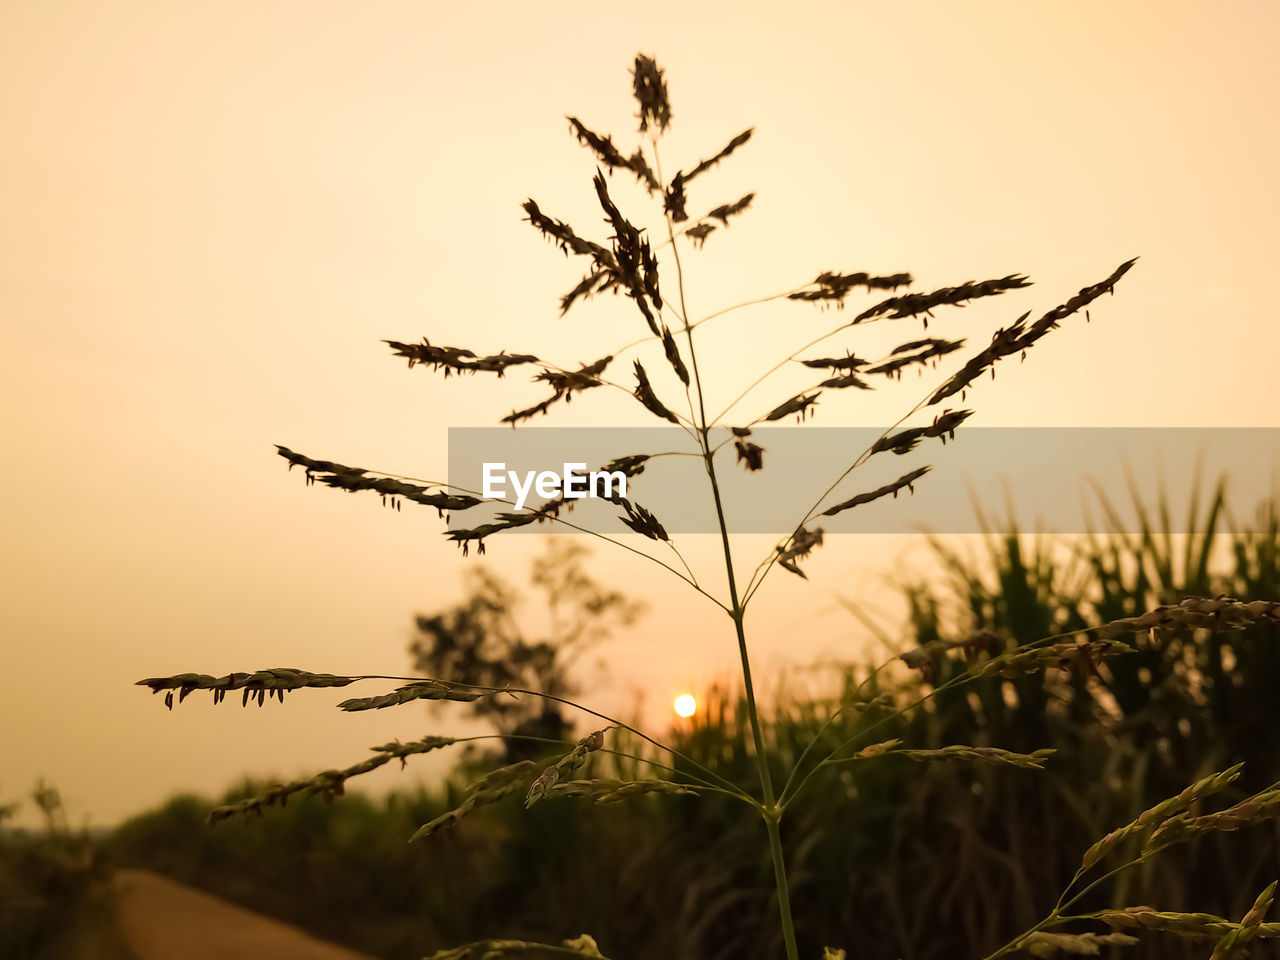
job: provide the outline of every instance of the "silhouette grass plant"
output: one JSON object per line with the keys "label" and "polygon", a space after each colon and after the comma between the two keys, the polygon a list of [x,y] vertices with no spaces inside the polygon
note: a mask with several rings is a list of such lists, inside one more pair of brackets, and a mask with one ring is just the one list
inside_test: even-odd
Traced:
{"label": "silhouette grass plant", "polygon": [[[735,558],[721,490],[720,450],[733,442],[737,462],[750,472],[764,469],[767,450],[749,439],[756,424],[819,416],[819,401],[840,390],[872,390],[872,378],[899,380],[906,368],[932,369],[966,343],[914,334],[881,358],[807,356],[811,349],[849,330],[875,322],[920,320],[926,331],[935,311],[1006,296],[1031,285],[1021,273],[916,291],[911,273],[820,272],[809,282],[695,318],[686,299],[682,247],[698,249],[749,211],[754,192],[690,217],[691,186],[750,143],[754,130],[740,132],[718,151],[666,178],[659,144],[673,117],[664,72],[649,56],[636,57],[632,74],[642,143],[630,154],[574,116],[570,131],[600,164],[591,183],[610,235],[600,241],[588,238],[529,199],[522,206],[530,225],[569,257],[586,258],[586,273],[560,300],[561,315],[606,291],[630,300],[647,334],[592,363],[571,370],[522,351],[482,354],[465,348],[387,340],[394,355],[444,374],[503,376],[517,366],[538,368],[533,380],[550,388],[550,396],[500,418],[513,428],[599,386],[611,386],[631,396],[648,415],[683,428],[705,469],[722,548],[726,591],[715,594],[695,575],[658,515],[626,496],[611,497],[626,528],[650,542],[642,549],[607,534],[586,530],[662,567],[722,610],[732,623],[759,786],[751,792],[634,726],[545,691],[481,686],[450,677],[342,677],[286,668],[215,677],[187,673],[139,681],[172,705],[197,690],[210,690],[216,702],[238,689],[244,704],[310,687],[343,687],[361,680],[386,679],[401,684],[385,694],[344,700],[342,710],[386,709],[419,700],[470,702],[489,697],[536,697],[582,710],[607,724],[541,764],[527,760],[490,772],[472,785],[461,805],[422,826],[411,839],[420,840],[452,827],[476,807],[523,793],[526,805],[557,798],[609,803],[652,792],[688,797],[709,791],[733,796],[760,819],[773,875],[781,939],[788,960],[799,959],[781,827],[787,810],[819,770],[835,763],[893,762],[895,756],[922,763],[996,763],[1039,771],[1053,751],[1017,752],[989,746],[914,747],[898,739],[861,743],[876,728],[943,693],[983,679],[1055,671],[1105,679],[1109,661],[1134,652],[1124,638],[1159,632],[1231,631],[1256,622],[1280,623],[1280,603],[1203,596],[1049,637],[1004,639],[988,634],[927,644],[900,657],[907,667],[920,671],[928,692],[910,702],[890,702],[868,681],[855,688],[800,755],[779,790],[768,762],[747,637],[750,603],[776,566],[800,577],[825,540],[815,520],[913,489],[930,468],[915,467],[893,482],[849,497],[846,483],[872,456],[909,454],[927,440],[950,441],[973,411],[943,408],[924,423],[905,425],[924,410],[967,393],[1003,359],[1025,354],[1052,330],[1114,291],[1136,260],[1126,261],[1034,320],[1026,310],[914,405],[844,470],[745,579]],[[1103,838],[1085,853],[1079,870],[1045,918],[987,957],[1013,953],[1097,955],[1103,947],[1136,942],[1133,933],[1154,930],[1215,941],[1214,958],[1240,957],[1252,941],[1277,936],[1277,926],[1263,921],[1276,887],[1268,887],[1242,921],[1134,907],[1073,915],[1067,910],[1105,879],[1195,837],[1280,817],[1280,784],[1214,813],[1190,812],[1234,781],[1239,769],[1208,776]],[[835,308],[842,321],[759,375],[717,416],[709,417],[695,331],[704,323],[764,302]],[[279,445],[278,454],[313,482],[350,492],[372,491],[398,510],[405,500],[461,514],[487,502],[478,492],[313,458]],[[429,736],[413,743],[383,745],[366,761],[279,787],[213,813],[214,820],[255,812],[301,791],[337,795],[351,776],[462,740]],[[583,529],[567,517],[574,503],[561,496],[530,510],[499,512],[495,519],[446,533],[466,553],[505,531],[535,523]],[[556,944],[492,939],[441,951],[434,960],[489,960],[530,953],[603,957],[596,941],[585,935]],[[610,190],[615,172],[629,172],[659,210],[666,237],[658,244],[625,213]],[[771,399],[755,419],[729,418],[731,411],[782,368],[813,371],[815,383],[789,397]],[[565,779],[600,757],[628,758],[653,768],[659,777]],[[886,715],[827,752],[823,735],[841,711],[879,710]],[[683,767],[605,747],[606,735],[634,737]],[[658,453],[623,452],[609,465],[636,477]],[[1120,858],[1138,835],[1146,838],[1140,852],[1086,883],[1106,860]],[[608,377],[624,356],[637,349],[651,353],[628,359],[633,384]],[[847,302],[863,293],[884,296],[854,313]],[[1079,929],[1091,921],[1110,932]]]}

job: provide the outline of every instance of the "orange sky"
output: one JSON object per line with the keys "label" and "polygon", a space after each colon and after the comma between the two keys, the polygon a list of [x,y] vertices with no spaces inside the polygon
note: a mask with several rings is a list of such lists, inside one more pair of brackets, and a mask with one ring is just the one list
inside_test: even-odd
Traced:
{"label": "orange sky", "polygon": [[[940,319],[929,331],[983,341],[1026,309],[1047,309],[1136,254],[1143,259],[1088,324],[1072,322],[971,397],[982,425],[1279,425],[1273,395],[1280,331],[1272,294],[1280,205],[1275,108],[1280,7],[1268,2],[883,3],[507,4],[276,2],[200,4],[11,0],[0,8],[0,179],[9,189],[0,228],[0,310],[6,321],[3,622],[6,669],[0,673],[0,801],[24,793],[43,775],[63,790],[74,814],[107,824],[182,787],[218,791],[241,772],[292,775],[356,761],[370,744],[443,729],[414,708],[343,717],[321,691],[251,713],[197,699],[170,713],[131,682],[146,675],[292,665],[333,672],[403,672],[410,617],[455,599],[464,562],[430,511],[391,513],[372,500],[305,488],[270,446],[426,478],[444,476],[447,427],[486,424],[542,395],[524,380],[447,382],[390,358],[382,337],[534,352],[567,365],[591,360],[644,333],[625,302],[605,300],[558,319],[556,301],[582,274],[519,221],[526,196],[589,233],[597,224],[590,156],[572,143],[563,116],[571,113],[633,147],[628,68],[636,51],[653,52],[668,71],[675,121],[663,148],[668,172],[708,154],[748,125],[758,134],[737,159],[699,181],[691,210],[758,192],[752,212],[686,259],[692,313],[788,289],[824,270],[912,271],[924,288],[1025,271],[1037,286]],[[855,649],[862,632],[833,602],[836,589],[888,610],[876,576],[908,540],[841,538],[811,563],[812,583],[775,578],[754,611],[759,674],[767,680],[785,664]],[[650,597],[652,615],[603,653],[657,704],[735,663],[728,622],[642,560],[598,554],[600,576]],[[730,398],[777,355],[832,325],[816,308],[778,303],[709,324],[699,346],[712,400]],[[918,385],[823,408],[823,425],[884,423],[916,401]],[[555,425],[644,424],[626,404],[605,397],[560,410]],[[493,543],[490,562],[519,577],[541,544],[525,536]],[[620,680],[593,690],[592,703],[624,710],[633,695]],[[690,561],[713,570],[718,544],[694,537]],[[768,548],[759,538],[742,541],[744,558]]]}

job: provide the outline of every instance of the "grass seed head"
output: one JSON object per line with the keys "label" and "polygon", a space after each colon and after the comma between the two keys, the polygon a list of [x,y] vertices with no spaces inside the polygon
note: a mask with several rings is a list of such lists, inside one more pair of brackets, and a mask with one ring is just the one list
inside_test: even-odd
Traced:
{"label": "grass seed head", "polygon": [[914,494],[914,482],[922,477],[931,470],[931,466],[923,466],[905,474],[896,480],[869,492],[861,494],[835,505],[823,511],[822,516],[832,516],[856,506],[874,501],[885,496],[891,495],[896,499],[897,495],[903,488]]}
{"label": "grass seed head", "polygon": [[779,420],[791,414],[797,414],[797,422],[803,422],[807,415],[818,400],[819,392],[807,395],[803,394],[792,397],[776,407],[762,418],[766,421],[774,421]]}
{"label": "grass seed head", "polygon": [[872,386],[863,380],[855,373],[851,372],[826,379],[818,384],[819,388],[839,389],[854,388],[862,390],[872,390]]}
{"label": "grass seed head", "polygon": [[548,796],[551,789],[557,785],[562,775],[579,768],[585,763],[588,754],[599,750],[603,746],[605,734],[609,727],[594,732],[579,740],[572,751],[544,769],[531,784],[525,798],[525,806],[530,807],[544,796]]}
{"label": "grass seed head", "polygon": [[869,362],[850,354],[844,357],[834,358],[817,358],[799,361],[804,366],[817,369],[823,369],[855,371],[866,365]]}
{"label": "grass seed head", "polygon": [[928,403],[933,404],[963,391],[986,370],[993,369],[995,363],[1004,357],[1016,354],[1022,354],[1052,329],[1058,327],[1059,321],[1087,306],[1104,293],[1114,291],[1114,286],[1136,262],[1135,258],[1122,264],[1105,280],[1085,288],[1065,303],[1049,311],[1028,328],[1026,322],[1029,313],[1022,315],[1011,327],[997,330],[989,346],[970,360],[932,395]]}
{"label": "grass seed head", "polygon": [[407,764],[407,758],[412,755],[423,754],[456,743],[458,739],[450,737],[429,736],[403,743],[398,741],[377,746],[370,748],[375,752],[384,754],[401,761],[402,770]]}
{"label": "grass seed head", "polygon": [[395,356],[407,357],[409,368],[419,365],[429,366],[434,370],[443,370],[446,378],[453,373],[463,373],[492,372],[501,378],[507,368],[512,366],[540,362],[537,357],[527,354],[508,354],[504,352],[488,356],[479,356],[472,351],[460,348],[433,346],[424,336],[422,344],[413,344],[390,340],[384,340],[392,349]]}
{"label": "grass seed head", "polygon": [[876,441],[871,448],[872,454],[888,451],[901,455],[910,452],[925,438],[939,438],[944,444],[950,439],[954,439],[955,429],[973,414],[972,410],[951,411],[947,410],[936,417],[930,425],[906,429],[886,436]]}
{"label": "grass seed head", "polygon": [[588,147],[606,167],[611,170],[619,168],[626,169],[632,172],[640,183],[646,187],[651,194],[661,190],[661,185],[639,149],[631,156],[624,156],[614,144],[610,136],[597,134],[590,130],[576,117],[568,117],[572,131],[580,143]]}
{"label": "grass seed head", "polygon": [[686,203],[687,199],[684,190],[684,175],[678,172],[673,178],[664,195],[664,211],[670,218],[673,223],[680,223],[688,220],[688,215],[686,209]]}
{"label": "grass seed head", "polygon": [[607,960],[599,950],[598,944],[591,936],[584,934],[577,937],[564,940],[559,946],[529,941],[490,939],[470,943],[457,947],[438,951],[425,960],[499,960],[503,958],[529,954],[544,956],[548,953],[575,953],[597,960]]}
{"label": "grass seed head", "polygon": [[637,380],[637,384],[634,394],[644,407],[657,416],[670,422],[679,423],[677,416],[663,404],[657,397],[648,378],[647,373],[638,359],[634,363],[634,370]]}
{"label": "grass seed head", "polygon": [[376,755],[341,770],[329,770],[285,784],[277,784],[256,795],[234,803],[213,808],[208,817],[210,824],[252,813],[262,816],[263,808],[278,804],[283,807],[291,795],[301,793],[323,796],[328,801],[344,793],[345,783],[348,779],[377,769],[396,757],[400,759],[403,767],[409,755],[425,753],[456,742],[455,738],[439,737],[425,737],[418,741],[390,744],[372,748]]}
{"label": "grass seed head", "polygon": [[1223,790],[1239,777],[1244,764],[1237,764],[1229,769],[1209,775],[1186,788],[1177,795],[1167,799],[1144,811],[1132,822],[1112,832],[1094,844],[1083,857],[1081,869],[1088,869],[1118,847],[1128,838],[1160,824],[1204,799]]}
{"label": "grass seed head", "polygon": [[891,352],[890,358],[866,369],[863,373],[884,375],[900,381],[903,370],[911,366],[921,367],[932,366],[936,367],[938,359],[963,347],[965,339],[951,341],[935,338],[927,338],[902,344]]}
{"label": "grass seed head", "polygon": [[761,470],[763,466],[763,456],[765,452],[764,448],[753,442],[742,440],[735,440],[734,444],[738,463],[743,464],[747,470],[752,472]]}
{"label": "grass seed head", "polygon": [[443,489],[435,489],[389,477],[368,476],[368,471],[329,461],[315,460],[276,444],[277,453],[289,462],[289,469],[302,465],[308,485],[318,482],[326,486],[351,492],[370,491],[377,493],[384,503],[389,499],[397,508],[400,501],[406,500],[435,508],[442,518],[446,511],[462,511],[479,504],[482,500],[473,496],[448,493]]}
{"label": "grass seed head", "polygon": [[212,692],[214,704],[221,703],[230,690],[243,690],[242,705],[247,705],[252,697],[261,706],[269,696],[277,697],[283,703],[285,692],[309,687],[320,688],[347,686],[356,678],[304,671],[294,668],[270,668],[250,673],[233,673],[219,677],[203,674],[187,673],[166,677],[155,677],[137,681],[135,685],[146,686],[154,693],[165,692],[165,705],[171,710],[174,704],[174,690],[178,691],[177,703],[181,702],[195,690],[208,690]]}
{"label": "grass seed head", "polygon": [[910,284],[914,278],[908,273],[901,273],[883,276],[877,276],[864,272],[848,273],[824,272],[819,274],[808,288],[788,294],[787,299],[814,302],[835,303],[838,308],[843,308],[844,301],[854,289],[861,288],[869,290],[878,289],[892,290]]}
{"label": "grass seed head", "polygon": [[747,193],[734,203],[722,204],[708,211],[707,218],[720,220],[722,226],[727,227],[730,218],[739,215],[748,209],[755,197],[755,193]]}
{"label": "grass seed head", "polygon": [[614,459],[602,468],[602,472],[620,472],[629,478],[639,475],[644,471],[646,462],[650,459],[650,455],[631,455]]}
{"label": "grass seed head", "polygon": [[371,697],[347,699],[339,704],[339,709],[349,712],[388,708],[419,700],[472,702],[495,694],[488,692],[477,692],[459,688],[452,684],[437,680],[423,680],[404,685],[387,694]]}
{"label": "grass seed head", "polygon": [[680,354],[673,335],[669,328],[664,327],[662,339],[665,355],[679,378],[686,387],[690,386],[690,377],[686,366]]}
{"label": "grass seed head", "polygon": [[546,788],[543,796],[566,798],[588,798],[595,804],[606,804],[618,802],[636,796],[648,794],[681,795],[697,796],[697,791],[685,785],[663,780],[650,779],[629,781],[603,778],[587,780],[560,781]]}
{"label": "grass seed head", "polygon": [[1243,800],[1227,809],[1198,816],[1191,816],[1185,812],[1177,814],[1157,826],[1144,845],[1144,852],[1156,851],[1177,844],[1184,843],[1214,832],[1234,832],[1242,827],[1280,818],[1280,782]]}
{"label": "grass seed head", "polygon": [[595,260],[598,268],[607,273],[616,274],[618,266],[612,252],[598,243],[581,238],[567,223],[543,214],[536,202],[529,198],[522,206],[526,213],[526,218],[537,230],[557,244],[566,255],[571,252],[577,255],[588,256]]}
{"label": "grass seed head", "polygon": [[754,134],[754,128],[749,128],[730,140],[723,148],[710,158],[700,161],[688,174],[683,174],[682,179],[686,184],[722,161],[748,142]]}
{"label": "grass seed head", "polygon": [[514,764],[491,771],[471,785],[469,792],[462,804],[421,826],[410,838],[410,842],[427,838],[441,831],[454,828],[460,820],[478,807],[492,804],[519,790],[534,774],[535,764],[528,759]]}
{"label": "grass seed head", "polygon": [[808,577],[798,568],[798,561],[808,556],[813,549],[823,544],[824,532],[822,528],[809,529],[801,527],[792,536],[785,547],[776,547],[779,565],[804,579]]}
{"label": "grass seed head", "polygon": [[660,68],[654,59],[643,55],[637,55],[633,66],[633,92],[640,109],[638,115],[640,132],[646,132],[652,124],[659,132],[665,132],[671,121],[671,107],[664,77],[664,70]]}
{"label": "grass seed head", "polygon": [[560,299],[560,313],[562,318],[578,299],[588,298],[613,286],[615,282],[613,277],[606,271],[594,269]]}
{"label": "grass seed head", "polygon": [[1060,954],[1066,954],[1076,956],[1101,956],[1101,947],[1113,945],[1134,945],[1139,942],[1137,938],[1122,933],[1097,934],[1090,932],[1077,934],[1036,931],[1018,942],[1019,947],[1035,957],[1050,957]]}
{"label": "grass seed head", "polygon": [[626,516],[620,518],[624,524],[632,530],[650,539],[666,542],[670,541],[670,536],[656,516],[644,507],[625,498],[617,496],[612,499],[625,510]]}
{"label": "grass seed head", "polygon": [[693,241],[696,247],[700,248],[705,242],[707,238],[716,228],[714,224],[702,222],[692,227],[688,228],[685,232]]}
{"label": "grass seed head", "polygon": [[661,311],[663,304],[659,289],[656,258],[641,230],[628,221],[611,199],[604,176],[598,169],[593,181],[599,202],[614,230],[612,241],[612,256],[617,279],[636,303],[650,330],[656,336],[661,336],[661,329],[650,305]]}
{"label": "grass seed head", "polygon": [[1043,769],[1044,761],[1057,751],[1048,748],[1037,750],[1029,754],[1015,752],[993,747],[978,747],[966,745],[950,745],[942,748],[924,749],[901,749],[901,739],[890,739],[864,748],[849,759],[856,760],[868,759],[888,755],[905,757],[916,762],[959,761],[1003,764],[1028,769]]}
{"label": "grass seed head", "polygon": [[933,308],[944,305],[963,305],[974,299],[999,295],[1012,289],[1022,288],[1031,285],[1027,277],[1017,274],[979,282],[970,281],[954,287],[945,287],[926,293],[919,293],[890,297],[860,313],[851,324],[886,315],[891,319],[905,318],[920,315],[929,316]]}

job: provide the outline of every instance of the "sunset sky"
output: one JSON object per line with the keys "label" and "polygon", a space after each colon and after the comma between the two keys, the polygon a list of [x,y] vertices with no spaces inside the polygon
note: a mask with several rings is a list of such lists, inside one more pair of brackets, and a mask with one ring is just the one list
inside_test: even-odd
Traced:
{"label": "sunset sky", "polygon": [[[242,774],[291,776],[358,761],[371,744],[453,729],[415,707],[348,717],[323,690],[251,711],[197,697],[170,714],[133,680],[189,670],[216,673],[281,665],[333,672],[404,674],[412,616],[456,601],[467,565],[430,509],[380,510],[376,498],[308,488],[273,452],[275,443],[321,458],[418,477],[445,477],[448,427],[485,426],[544,395],[524,374],[448,381],[391,357],[383,338],[535,353],[568,367],[593,360],[646,333],[633,307],[610,296],[558,317],[557,299],[584,273],[520,221],[525,198],[599,240],[607,236],[590,182],[595,162],[567,131],[571,114],[631,151],[637,142],[629,71],[636,52],[652,53],[667,70],[674,122],[660,149],[668,175],[754,125],[753,142],[689,189],[691,212],[757,192],[751,211],[683,257],[691,315],[796,287],[824,270],[914,273],[921,290],[1021,272],[1036,285],[959,311],[940,310],[928,333],[982,344],[1025,310],[1045,311],[1136,255],[1142,258],[1115,292],[970,394],[981,426],[1280,426],[1275,397],[1280,144],[1275,125],[1280,7],[1270,2],[1024,2],[505,4],[11,0],[0,6],[0,180],[0,310],[5,318],[3,618],[0,622],[0,803],[25,795],[42,776],[62,790],[74,818],[108,825],[181,789],[220,792]],[[596,550],[596,575],[649,601],[650,614],[586,665],[591,704],[670,723],[672,696],[735,674],[737,656],[728,620],[661,569],[627,553]],[[769,687],[787,667],[863,651],[867,633],[836,601],[838,592],[887,617],[896,609],[880,578],[914,550],[912,537],[833,538],[809,564],[810,582],[775,575],[752,610],[758,674]],[[698,331],[710,407],[722,406],[777,358],[832,326],[832,313],[785,301],[730,314]],[[823,405],[820,425],[887,426],[928,387],[910,376],[900,386]],[[642,411],[615,391],[596,391],[535,425],[649,426]],[[521,580],[542,538],[493,539],[484,563]],[[918,322],[835,342],[862,355],[920,333]],[[692,565],[714,579],[719,542],[692,536],[680,545]],[[621,173],[614,196],[656,232],[662,221]],[[763,410],[805,382],[782,374],[760,391]],[[742,537],[737,547],[748,568],[771,547],[768,538]]]}

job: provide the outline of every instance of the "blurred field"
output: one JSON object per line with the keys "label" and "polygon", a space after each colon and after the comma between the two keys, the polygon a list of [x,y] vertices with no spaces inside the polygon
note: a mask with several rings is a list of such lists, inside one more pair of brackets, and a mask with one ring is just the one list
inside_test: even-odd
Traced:
{"label": "blurred field", "polygon": [[[859,958],[921,960],[980,957],[1045,914],[1094,840],[1210,772],[1244,761],[1245,775],[1220,798],[1225,806],[1280,779],[1280,738],[1274,694],[1280,683],[1280,634],[1257,625],[1233,635],[1135,637],[1137,652],[1105,663],[1097,676],[1064,671],[972,683],[877,729],[868,742],[900,737],[908,746],[984,745],[1025,752],[1048,746],[1058,750],[1044,771],[961,764],[920,765],[894,757],[818,768],[787,813],[783,831],[801,945],[807,956],[835,943]],[[330,802],[306,796],[258,816],[207,827],[214,799],[186,796],[134,818],[92,849],[95,862],[145,868],[383,960],[407,960],[486,935],[554,941],[589,931],[615,959],[762,960],[780,955],[769,862],[759,822],[723,795],[635,799],[605,807],[552,799],[525,811],[517,800],[479,809],[452,831],[410,846],[413,830],[461,802],[468,782],[502,757],[460,753],[455,773],[445,784],[407,784],[404,791],[376,801],[356,792]],[[912,610],[908,624],[875,626],[899,651],[972,633],[1028,640],[1130,615],[1187,595],[1280,598],[1280,526],[1271,504],[1250,533],[1226,530],[1222,492],[1211,489],[1196,506],[1198,536],[1167,537],[1158,520],[1070,544],[1012,533],[992,534],[977,553],[937,544],[938,574],[899,584]],[[1082,911],[1123,903],[1240,917],[1280,868],[1280,830],[1272,820],[1236,832],[1208,836],[1103,883],[1079,906]],[[863,694],[906,703],[962,667],[946,660],[928,678],[900,663],[870,680],[871,660],[827,666],[832,694],[794,693],[766,705],[766,749],[778,784],[816,734],[827,748],[867,729],[868,714],[850,710],[826,730],[821,725],[845,694],[864,682]],[[709,690],[694,718],[666,736],[683,754],[746,787],[755,782],[751,737],[735,692]],[[88,902],[59,878],[89,854],[55,825],[40,855],[32,844],[4,846],[7,863],[44,863],[48,904]],[[1197,945],[1151,935],[1124,955],[1137,960],[1203,957]],[[634,762],[594,754],[587,775],[635,777],[643,769]],[[141,884],[176,903],[199,903],[150,878]],[[405,707],[406,737],[424,733],[421,713]],[[645,748],[614,731],[611,745],[642,754]],[[244,783],[223,799],[247,797],[264,785]],[[0,951],[3,956],[53,958],[67,955]],[[7,873],[12,883],[38,875],[29,868]]]}

